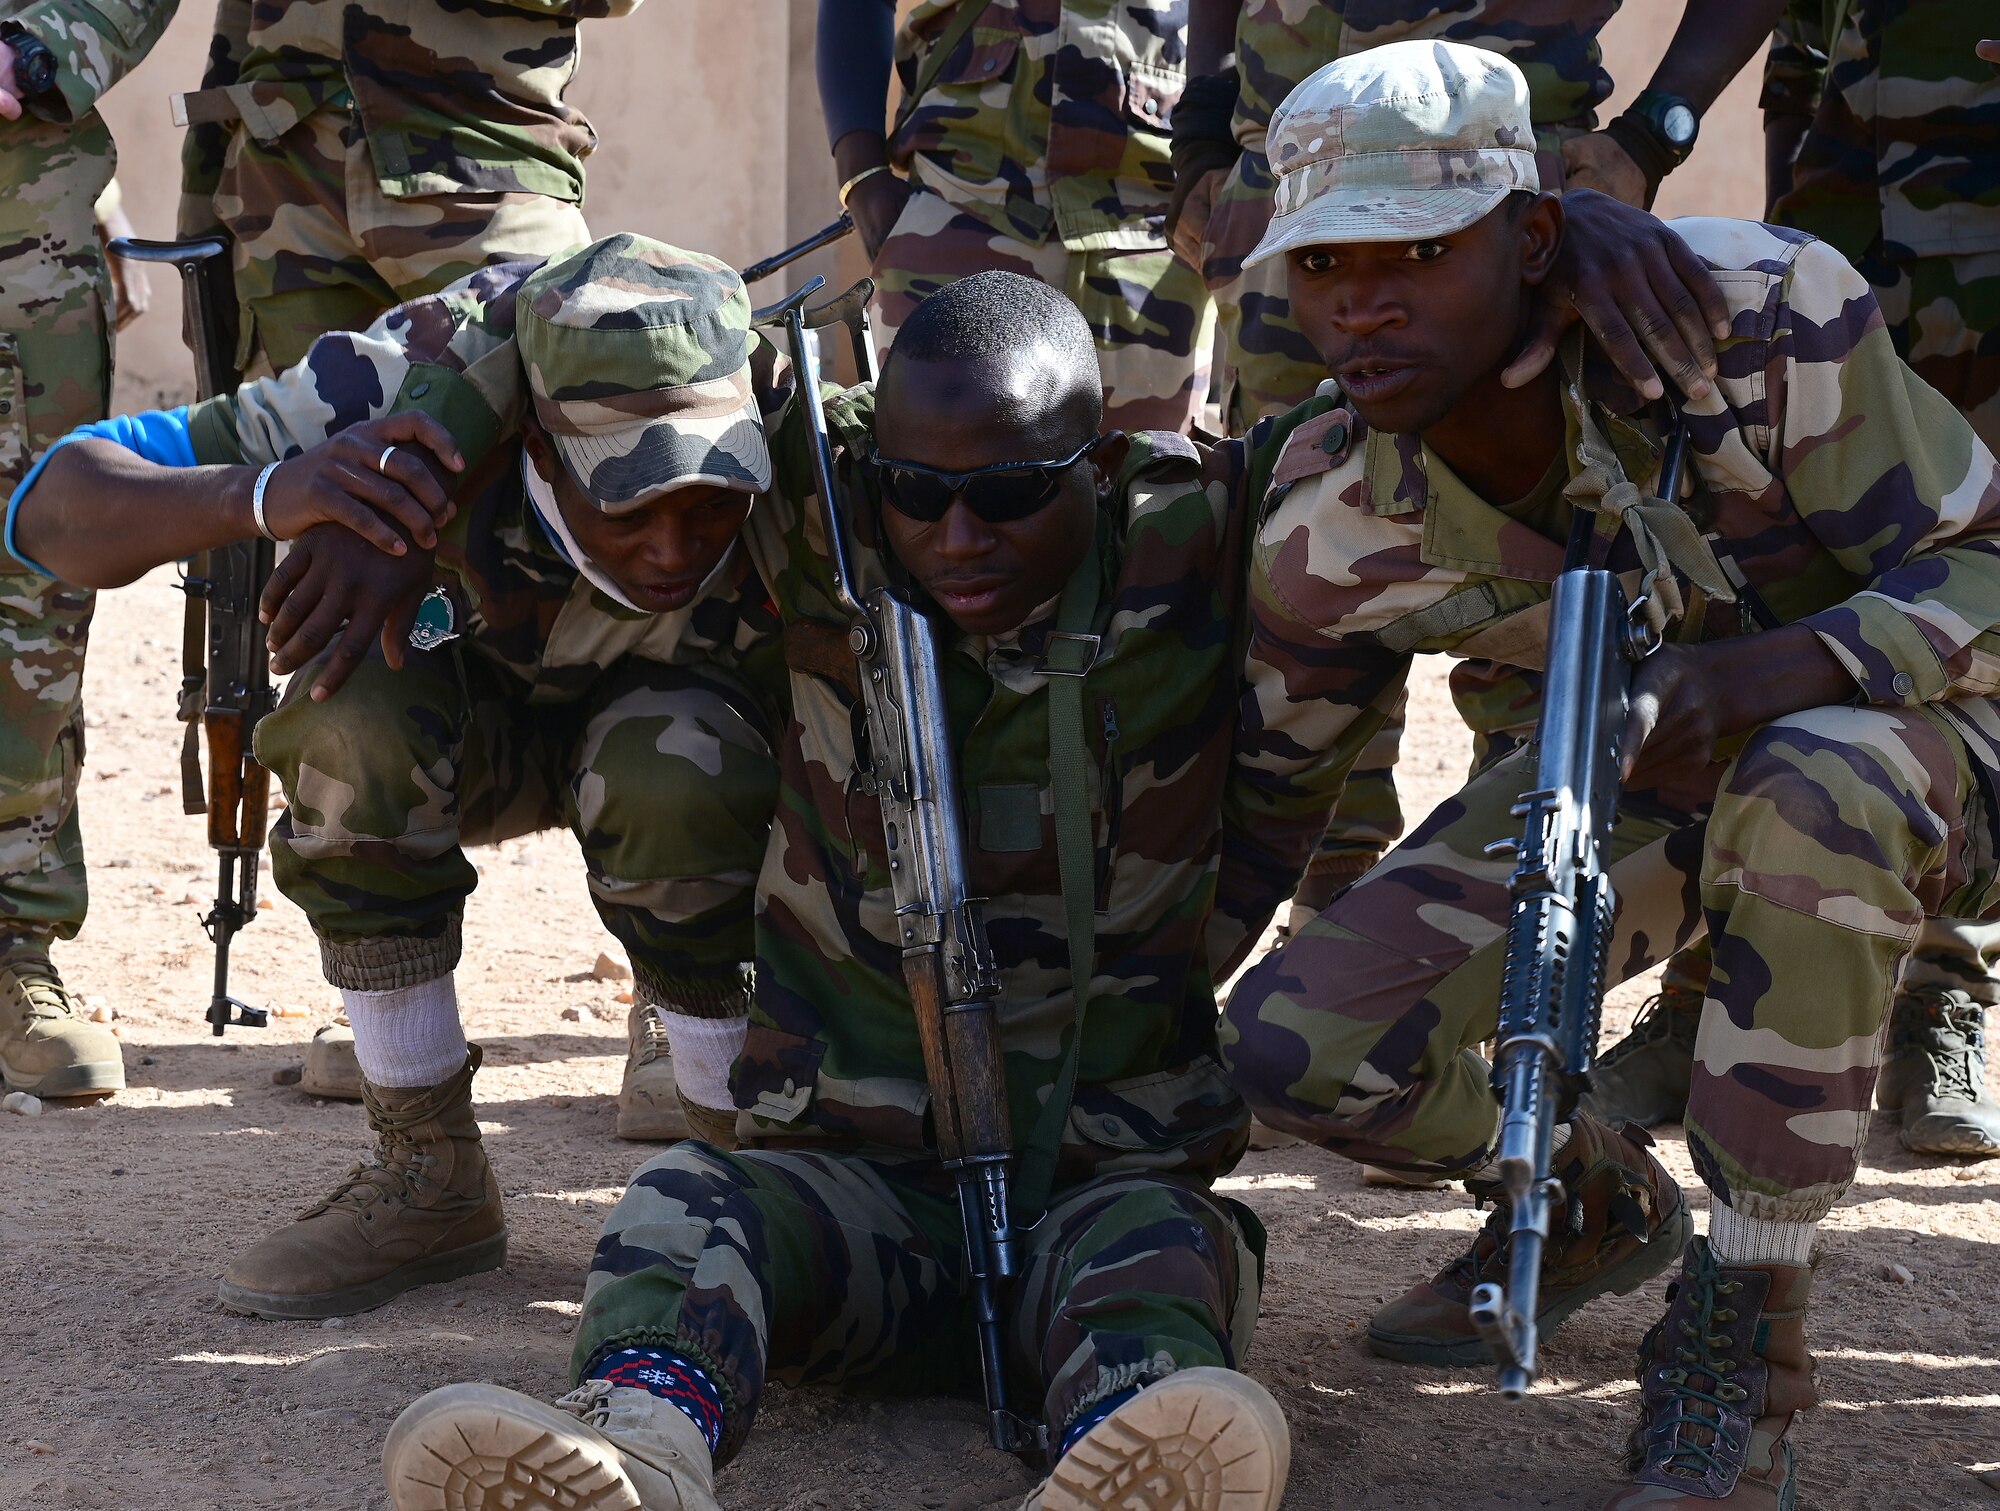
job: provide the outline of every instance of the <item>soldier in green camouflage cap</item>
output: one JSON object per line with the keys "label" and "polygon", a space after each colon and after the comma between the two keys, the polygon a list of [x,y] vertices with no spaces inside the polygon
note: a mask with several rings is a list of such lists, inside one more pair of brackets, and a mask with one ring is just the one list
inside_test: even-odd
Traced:
{"label": "soldier in green camouflage cap", "polygon": [[[97,99],[147,54],[175,11],[174,0],[0,0],[0,498],[11,492],[43,450],[73,426],[103,417],[111,386],[110,290],[92,208],[111,182],[116,154]],[[85,643],[94,594],[53,580],[0,553],[0,787],[0,1084],[48,1097],[101,1093],[124,1085],[120,1046],[107,1028],[82,1020],[49,957],[50,940],[73,938],[86,916],[87,888],[76,798],[83,753],[81,686]]]}
{"label": "soldier in green camouflage cap", "polygon": [[[727,1141],[725,1077],[745,1031],[753,885],[768,834],[776,780],[769,735],[785,698],[770,609],[734,540],[773,467],[750,384],[748,306],[740,279],[720,262],[637,237],[616,235],[550,264],[504,264],[392,312],[365,331],[324,336],[299,366],[182,414],[183,449],[131,442],[158,462],[284,463],[272,482],[345,444],[331,417],[387,425],[423,410],[451,427],[470,465],[454,483],[458,513],[436,547],[390,557],[348,532],[312,532],[296,542],[273,580],[275,666],[299,671],[256,743],[290,800],[271,838],[276,883],[313,922],[327,979],[343,993],[379,1144],[374,1157],[306,1216],[237,1256],[222,1281],[226,1304],[269,1316],[320,1317],[375,1307],[408,1287],[499,1265],[507,1241],[497,1186],[480,1147],[455,989],[463,907],[478,878],[463,849],[561,823],[577,833],[598,914],[631,954],[638,1002],[620,1130],[658,1137],[684,1135],[691,1121]],[[83,455],[43,481],[72,501],[106,489]],[[361,459],[362,472],[416,467],[418,447],[396,445]],[[121,474],[119,510],[155,509],[147,477]],[[679,1085],[667,1074],[670,1041],[684,1065]],[[354,625],[306,665],[342,620]],[[386,618],[385,654],[368,648]]]}

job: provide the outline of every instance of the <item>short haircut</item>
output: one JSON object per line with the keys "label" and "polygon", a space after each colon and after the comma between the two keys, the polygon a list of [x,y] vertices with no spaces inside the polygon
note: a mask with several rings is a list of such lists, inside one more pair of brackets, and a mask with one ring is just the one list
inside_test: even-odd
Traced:
{"label": "short haircut", "polygon": [[1094,341],[1084,316],[1066,296],[1035,279],[1007,271],[985,271],[961,278],[925,298],[897,331],[888,360],[934,361],[995,359],[1039,347],[1068,381],[1055,397],[1080,400],[1087,391],[1095,407],[1088,421],[1093,434],[1102,418],[1102,385]]}

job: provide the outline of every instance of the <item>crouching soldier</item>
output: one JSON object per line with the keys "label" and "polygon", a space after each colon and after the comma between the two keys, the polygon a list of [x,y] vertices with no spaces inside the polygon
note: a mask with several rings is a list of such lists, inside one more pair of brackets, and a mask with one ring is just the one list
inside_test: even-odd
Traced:
{"label": "crouching soldier", "polygon": [[[414,447],[373,443],[357,452],[337,428],[388,410],[426,410],[460,439],[468,462],[444,542],[391,557],[345,533],[305,537],[279,567],[269,599],[277,669],[290,670],[331,639],[257,731],[257,755],[283,782],[289,808],[272,835],[274,879],[314,924],[326,977],[343,995],[378,1146],[372,1158],[299,1219],[234,1258],[221,1281],[225,1305],[267,1316],[323,1318],[377,1306],[410,1287],[500,1265],[507,1242],[499,1189],[482,1150],[470,1088],[480,1058],[462,1032],[455,984],[464,905],[477,880],[463,848],[563,823],[577,835],[598,914],[631,954],[638,998],[620,1131],[673,1138],[694,1124],[728,1137],[726,1073],[746,1028],[752,892],[777,787],[771,740],[785,691],[772,618],[735,536],[771,468],[749,376],[748,305],[738,276],[717,262],[635,237],[612,237],[548,265],[504,264],[391,312],[367,332],[324,336],[298,367],[174,418],[183,448],[145,451],[161,462],[280,458],[269,487],[320,468],[365,491],[374,479],[425,475]],[[84,507],[139,519],[168,509],[189,476],[101,445],[59,456],[26,503],[58,517]],[[683,1050],[682,1082],[657,1077],[669,1037]],[[383,656],[363,655],[382,625]]]}
{"label": "crouching soldier", "polygon": [[[1550,1244],[1539,1293],[1544,1333],[1596,1295],[1631,1289],[1685,1253],[1663,1318],[1641,1345],[1633,1479],[1613,1507],[1788,1506],[1800,1497],[1789,1426],[1816,1399],[1805,1335],[1814,1229],[1851,1182],[1866,1129],[1886,1006],[1926,913],[1977,919],[1996,910],[1992,776],[2000,766],[2000,706],[1993,702],[2000,477],[1963,418],[1897,359],[1870,288],[1833,249],[1793,232],[1724,219],[1676,223],[1719,281],[1733,316],[1713,393],[1684,407],[1693,489],[1670,503],[1646,499],[1674,416],[1640,405],[1573,350],[1567,371],[1511,391],[1497,377],[1565,232],[1560,204],[1537,190],[1524,83],[1511,63],[1437,43],[1393,45],[1323,68],[1291,95],[1271,127],[1279,210],[1257,255],[1288,258],[1291,301],[1341,386],[1312,431],[1295,431],[1253,550],[1254,681],[1267,805],[1311,822],[1395,696],[1415,650],[1541,663],[1547,598],[1576,509],[1598,513],[1597,541],[1633,591],[1643,562],[1666,615],[1666,641],[1638,669],[1612,872],[1620,903],[1609,974],[1638,974],[1706,925],[1715,958],[1696,1045],[1686,1141],[1714,1203],[1707,1236],[1693,1238],[1682,1195],[1636,1137],[1577,1114],[1558,1131],[1565,1237]],[[1519,835],[1512,809],[1533,771],[1514,757],[1474,779],[1363,879],[1246,976],[1230,1000],[1223,1043],[1239,1087],[1271,1124],[1368,1161],[1486,1179],[1499,1113],[1478,1045],[1494,1033],[1512,863],[1483,847]],[[1376,1314],[1370,1342],[1397,1360],[1468,1363],[1486,1357],[1464,1305],[1474,1283],[1507,1279],[1504,1208],[1465,1254]]]}
{"label": "crouching soldier", "polygon": [[[935,606],[970,861],[1001,983],[998,1006],[1024,1254],[1004,1311],[1014,1400],[1046,1424],[1056,1463],[1031,1503],[1042,1507],[1275,1508],[1290,1451],[1283,1419],[1267,1392],[1239,1372],[1259,1304],[1261,1234],[1252,1216],[1211,1189],[1243,1152],[1249,1119],[1215,1061],[1216,969],[1262,926],[1230,911],[1223,821],[1239,708],[1248,487],[1175,434],[1101,435],[1102,393],[1088,326],[1066,299],[1016,274],[987,272],[933,293],[903,325],[875,397],[859,389],[830,403],[862,592],[890,580]],[[964,1234],[948,1173],[940,1169],[880,807],[858,782],[858,677],[807,493],[803,421],[796,401],[773,427],[780,491],[760,497],[745,532],[784,620],[793,713],[781,739],[779,814],[760,879],[753,1025],[732,1076],[742,1150],[685,1142],[641,1168],[608,1221],[587,1283],[569,1394],[553,1406],[487,1384],[450,1385],[415,1402],[391,1429],[384,1466],[396,1506],[536,1506],[718,1507],[712,1472],[742,1448],[768,1381],[959,1389],[977,1382]]]}

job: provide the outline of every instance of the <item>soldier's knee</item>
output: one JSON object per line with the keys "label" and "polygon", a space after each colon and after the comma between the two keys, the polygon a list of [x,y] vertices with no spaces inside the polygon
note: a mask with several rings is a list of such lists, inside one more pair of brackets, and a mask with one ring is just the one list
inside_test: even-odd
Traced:
{"label": "soldier's knee", "polygon": [[755,873],[762,859],[777,798],[778,770],[769,740],[757,719],[711,688],[645,689],[613,700],[587,724],[577,775],[577,826],[594,864],[615,878],[631,881]]}
{"label": "soldier's knee", "polygon": [[1909,837],[1926,846],[1942,843],[1946,825],[1901,767],[1913,760],[1925,765],[1925,748],[1939,743],[1934,731],[1912,725],[1918,716],[1897,710],[1840,707],[1814,709],[1776,720],[1752,732],[1722,778],[1709,831],[1710,847],[1739,851],[1762,836],[1793,838],[1852,854],[1858,841],[1875,857],[1902,868],[1901,841]]}

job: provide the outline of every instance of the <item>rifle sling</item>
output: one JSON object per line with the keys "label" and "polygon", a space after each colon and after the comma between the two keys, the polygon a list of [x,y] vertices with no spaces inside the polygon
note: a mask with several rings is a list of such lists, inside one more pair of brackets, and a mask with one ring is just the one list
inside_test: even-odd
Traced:
{"label": "rifle sling", "polygon": [[1101,567],[1098,549],[1087,551],[1066,584],[1059,601],[1055,629],[1043,658],[1048,680],[1049,757],[1059,869],[1070,952],[1074,1015],[1070,1041],[1055,1083],[1023,1151],[1014,1199],[1018,1219],[1031,1224],[1043,1215],[1053,1186],[1063,1129],[1067,1122],[1076,1080],[1095,965],[1095,902],[1093,829],[1087,777],[1089,755],[1084,733],[1084,683],[1100,642],[1092,629],[1098,605]]}

